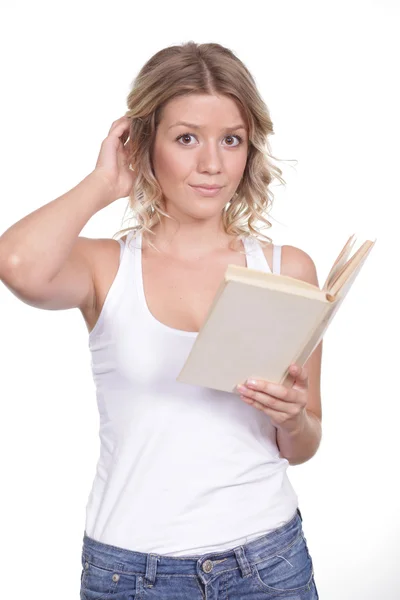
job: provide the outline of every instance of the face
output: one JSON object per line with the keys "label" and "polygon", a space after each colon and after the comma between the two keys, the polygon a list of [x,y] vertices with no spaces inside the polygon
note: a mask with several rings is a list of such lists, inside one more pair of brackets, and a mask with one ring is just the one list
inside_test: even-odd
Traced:
{"label": "face", "polygon": [[[152,155],[154,173],[162,189],[166,211],[173,216],[184,220],[219,218],[223,208],[234,194],[241,180],[246,164],[248,149],[246,123],[238,107],[232,99],[225,96],[203,95],[190,95],[188,96],[175,98],[165,105],[155,138]],[[213,196],[205,196],[191,187],[201,185],[222,185],[218,193]],[[176,124],[183,121],[192,125]]]}

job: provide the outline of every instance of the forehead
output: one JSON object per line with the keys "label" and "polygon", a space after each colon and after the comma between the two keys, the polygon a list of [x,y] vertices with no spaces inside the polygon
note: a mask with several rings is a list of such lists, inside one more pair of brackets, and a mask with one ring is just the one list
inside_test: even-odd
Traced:
{"label": "forehead", "polygon": [[241,123],[246,124],[243,113],[237,103],[231,97],[205,94],[192,94],[175,98],[167,102],[162,111],[161,123],[167,128],[177,121],[187,121],[198,124],[199,126],[216,125],[230,126]]}

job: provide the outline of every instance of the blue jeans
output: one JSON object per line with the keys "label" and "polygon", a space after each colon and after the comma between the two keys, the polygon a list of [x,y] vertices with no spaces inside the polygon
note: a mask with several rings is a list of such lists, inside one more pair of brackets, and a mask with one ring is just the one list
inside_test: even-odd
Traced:
{"label": "blue jeans", "polygon": [[293,518],[287,523],[271,532],[244,545],[220,552],[178,557],[131,551],[98,542],[84,534],[83,540],[81,585],[80,600],[241,600],[245,598],[253,600],[315,600],[319,598],[314,579],[313,565],[302,528],[302,517],[298,508]]}

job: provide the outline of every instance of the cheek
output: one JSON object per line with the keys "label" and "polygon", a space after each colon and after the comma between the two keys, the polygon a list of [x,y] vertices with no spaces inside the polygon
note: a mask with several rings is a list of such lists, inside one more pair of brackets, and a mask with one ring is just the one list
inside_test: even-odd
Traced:
{"label": "cheek", "polygon": [[165,158],[166,169],[168,169],[170,178],[180,181],[187,178],[190,172],[191,168],[191,162],[192,160],[190,156],[187,155],[190,153],[186,153],[175,152],[171,151]]}
{"label": "cheek", "polygon": [[160,182],[171,183],[178,183],[187,178],[190,173],[190,163],[183,153],[174,152],[171,149],[170,151],[154,152],[154,163],[155,175]]}
{"label": "cheek", "polygon": [[247,151],[242,151],[244,152],[238,151],[240,152],[233,152],[228,156],[226,158],[224,166],[226,172],[228,177],[232,184],[236,186],[239,182],[243,175],[246,166],[247,158]]}

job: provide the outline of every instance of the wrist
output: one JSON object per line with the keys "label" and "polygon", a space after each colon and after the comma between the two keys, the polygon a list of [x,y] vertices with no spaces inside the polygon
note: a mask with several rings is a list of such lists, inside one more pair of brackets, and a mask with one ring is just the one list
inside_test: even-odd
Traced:
{"label": "wrist", "polygon": [[96,195],[99,200],[99,210],[110,204],[116,200],[117,198],[114,186],[107,175],[99,169],[96,168],[83,180],[88,182],[90,186],[94,188]]}
{"label": "wrist", "polygon": [[294,418],[293,419],[289,419],[284,423],[278,427],[278,431],[290,437],[296,437],[301,434],[304,430],[309,420],[309,416],[305,408],[301,413]]}

